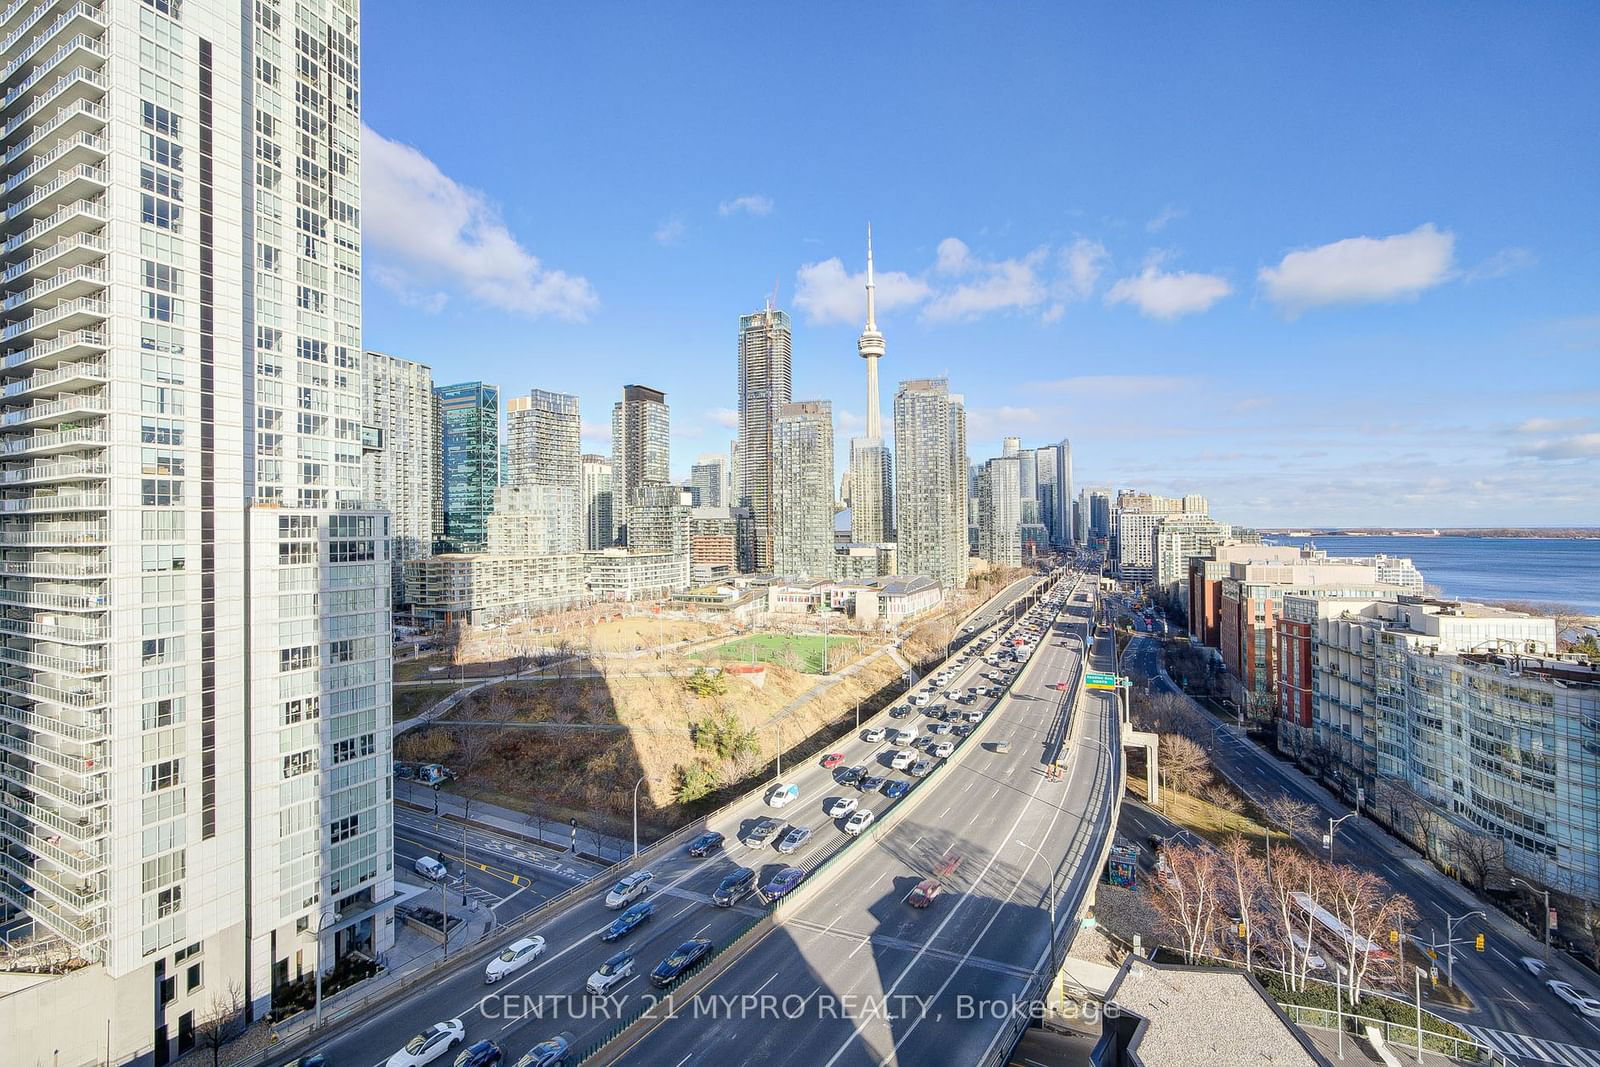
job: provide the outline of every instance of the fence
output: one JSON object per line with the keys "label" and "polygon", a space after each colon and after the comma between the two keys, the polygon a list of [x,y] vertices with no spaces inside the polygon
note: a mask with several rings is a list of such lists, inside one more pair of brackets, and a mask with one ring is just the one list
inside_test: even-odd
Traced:
{"label": "fence", "polygon": [[[1415,1048],[1417,1027],[1341,1009],[1315,1008],[1280,1002],[1279,1006],[1298,1026],[1332,1030],[1342,1029],[1347,1033],[1361,1035],[1370,1027],[1380,1032],[1386,1044],[1404,1048]],[[1427,1028],[1430,1021],[1438,1021],[1436,1016],[1423,1020],[1422,1041],[1424,1050],[1438,1052],[1453,1059],[1468,1062],[1509,1064],[1509,1060],[1479,1042],[1438,1033]]]}

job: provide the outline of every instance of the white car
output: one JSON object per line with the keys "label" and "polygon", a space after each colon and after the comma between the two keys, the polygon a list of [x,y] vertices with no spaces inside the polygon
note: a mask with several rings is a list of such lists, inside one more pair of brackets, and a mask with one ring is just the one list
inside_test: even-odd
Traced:
{"label": "white car", "polygon": [[586,982],[586,988],[590,993],[598,995],[605,993],[634,973],[634,958],[631,952],[623,951],[612,956],[603,962],[589,977]]}
{"label": "white car", "polygon": [[[867,729],[862,732],[862,739],[867,742],[872,743],[883,741],[886,735],[886,731],[884,727],[880,726],[875,726]],[[916,703],[915,698],[913,698],[912,703]]]}
{"label": "white car", "polygon": [[1552,979],[1546,983],[1553,993],[1583,1015],[1593,1018],[1600,1018],[1600,1001],[1566,982]]}
{"label": "white car", "polygon": [[904,749],[895,753],[890,764],[893,770],[904,770],[911,766],[916,759],[916,755],[914,749]]}
{"label": "white car", "polygon": [[840,818],[850,814],[856,810],[859,804],[858,799],[853,797],[845,797],[835,800],[830,809],[829,813],[831,818]]}
{"label": "white car", "polygon": [[1539,976],[1543,974],[1546,969],[1546,965],[1544,961],[1538,957],[1522,956],[1519,961],[1522,967],[1532,975]]}
{"label": "white car", "polygon": [[608,893],[604,901],[605,907],[614,910],[624,908],[649,892],[649,886],[654,874],[648,870],[641,870],[628,875],[617,882]]}
{"label": "white car", "polygon": [[435,1024],[412,1038],[386,1061],[386,1067],[422,1067],[440,1058],[451,1049],[464,1042],[465,1032],[464,1025],[458,1017]]}
{"label": "white car", "polygon": [[949,741],[940,741],[931,748],[931,754],[937,758],[947,758],[954,752],[954,745]]}
{"label": "white car", "polygon": [[446,877],[447,871],[443,863],[431,856],[421,856],[414,862],[414,869],[424,877],[432,881],[440,881]]}
{"label": "white car", "polygon": [[925,707],[930,703],[931,699],[927,693],[917,693],[910,698],[909,703],[917,707]]}
{"label": "white car", "polygon": [[916,734],[912,731],[900,729],[895,731],[890,739],[895,746],[902,747],[913,745],[916,739]]}
{"label": "white car", "polygon": [[868,809],[861,809],[854,812],[846,822],[843,828],[844,832],[853,836],[862,833],[874,820],[874,813]]}
{"label": "white car", "polygon": [[485,975],[485,983],[492,984],[497,982],[532,962],[544,953],[546,946],[543,936],[536,936],[515,941],[487,964]]}
{"label": "white car", "polygon": [[774,808],[782,808],[795,801],[799,795],[799,789],[797,785],[792,783],[786,783],[775,786],[768,795],[765,803]]}

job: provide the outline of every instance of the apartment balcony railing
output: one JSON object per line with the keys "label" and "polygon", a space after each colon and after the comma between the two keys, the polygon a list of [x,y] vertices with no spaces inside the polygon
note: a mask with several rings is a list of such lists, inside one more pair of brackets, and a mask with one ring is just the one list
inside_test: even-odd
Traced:
{"label": "apartment balcony railing", "polygon": [[44,391],[103,382],[109,379],[105,364],[97,359],[58,364],[54,367],[37,371],[28,377],[7,382],[0,391],[0,400],[8,401]]}
{"label": "apartment balcony railing", "polygon": [[81,163],[62,170],[46,183],[35,187],[30,193],[18,200],[6,205],[4,222],[26,221],[37,208],[54,206],[59,199],[81,199],[104,190],[109,182],[106,167],[97,164]]}
{"label": "apartment balcony railing", "polygon": [[[78,34],[65,42],[0,99],[0,112],[8,110],[19,101],[27,98],[34,88],[47,82],[53,76],[60,76],[64,67],[75,59],[80,65],[104,64],[109,55],[103,36]],[[0,82],[7,80],[17,72],[12,68],[8,73],[0,73]]]}
{"label": "apartment balcony railing", "polygon": [[48,640],[58,643],[92,645],[106,641],[109,636],[109,628],[103,621],[92,618],[53,619],[48,622],[38,622],[33,619],[0,615],[0,633]]}
{"label": "apartment balcony railing", "polygon": [[79,593],[66,593],[39,591],[32,589],[0,588],[0,602],[34,608],[87,611],[103,611],[109,607],[109,595],[102,591]]}
{"label": "apartment balcony railing", "polygon": [[[108,143],[104,137],[89,130],[67,130],[46,151],[30,160],[26,166],[12,174],[0,188],[0,192],[10,194],[53,166],[89,162],[103,162],[108,150]],[[43,139],[53,135],[71,120],[81,115],[95,121],[104,122],[108,110],[102,105],[79,101],[52,119],[50,124],[18,146],[17,153],[23,155]]]}
{"label": "apartment balcony railing", "polygon": [[109,283],[109,276],[102,263],[87,263],[61,269],[54,275],[39,279],[27,288],[10,294],[0,304],[0,313],[10,313],[53,296],[60,300],[88,294],[105,288]]}
{"label": "apartment balcony railing", "polygon": [[107,862],[103,856],[90,852],[66,849],[40,835],[27,825],[0,818],[0,837],[9,840],[80,878],[99,873],[105,870]]}
{"label": "apartment balcony railing", "polygon": [[0,528],[0,547],[44,547],[107,544],[110,530],[107,525],[90,523],[37,523],[30,526],[7,530]]}
{"label": "apartment balcony railing", "polygon": [[36,764],[44,764],[81,778],[97,775],[109,769],[109,758],[102,756],[83,756],[63,751],[0,731],[0,749],[28,758]]}
{"label": "apartment balcony railing", "polygon": [[[60,75],[56,81],[40,92],[27,107],[0,128],[0,142],[7,141],[27,127],[32,120],[53,104],[69,89],[85,89],[102,94],[108,90],[109,84],[105,74],[100,70],[90,66],[79,66]],[[8,93],[0,103],[0,110],[7,109],[22,93]]]}
{"label": "apartment balcony railing", "polygon": [[58,325],[65,329],[83,328],[93,322],[103,322],[109,314],[109,305],[102,296],[81,296],[76,298],[66,299],[49,307],[39,309],[26,317],[8,325],[0,333],[0,342],[8,341],[36,333],[41,330]]}
{"label": "apartment balcony railing", "polygon": [[0,513],[34,513],[69,510],[105,510],[109,505],[109,493],[102,491],[40,493],[31,496],[0,499]]}
{"label": "apartment balcony railing", "polygon": [[75,808],[91,808],[106,803],[106,793],[98,782],[92,782],[84,788],[73,788],[55,779],[49,778],[9,762],[0,762],[0,778],[5,778],[34,792],[43,794]]}
{"label": "apartment balcony railing", "polygon": [[5,807],[38,826],[49,829],[82,844],[87,844],[102,838],[108,833],[109,824],[103,813],[68,816],[37,803],[0,790],[0,807]]}
{"label": "apartment balcony railing", "polygon": [[65,913],[50,903],[7,886],[4,882],[0,882],[0,897],[4,897],[12,906],[75,947],[77,954],[92,962],[103,960],[107,927],[103,910],[79,917]]}
{"label": "apartment balcony railing", "polygon": [[[9,57],[4,68],[0,68],[0,82],[6,81],[36,58],[39,53],[62,34],[76,30],[80,35],[103,33],[106,27],[104,14],[98,5],[81,0],[64,11],[44,29],[22,43],[31,26],[17,29],[5,42],[0,42],[0,58]],[[40,66],[48,66],[59,63],[59,59],[53,57]]]}
{"label": "apartment balcony railing", "polygon": [[64,688],[41,681],[30,674],[20,672],[14,669],[0,670],[0,689],[28,698],[48,701],[62,706],[83,709],[103,707],[107,702],[107,692],[103,682],[82,681],[69,688]]}
{"label": "apartment balcony railing", "polygon": [[32,463],[10,468],[0,469],[0,485],[19,485],[46,482],[101,478],[109,475],[109,464],[102,458],[68,459],[39,463]]}
{"label": "apartment balcony railing", "polygon": [[0,702],[0,720],[38,731],[45,731],[68,740],[86,744],[104,741],[108,738],[108,730],[103,718],[96,714],[92,714],[88,723],[78,723],[43,712],[36,708],[23,708]]}
{"label": "apartment balcony railing", "polygon": [[102,199],[82,199],[73,203],[62,206],[50,215],[35,222],[25,230],[6,239],[2,254],[9,255],[21,249],[42,245],[70,223],[81,221],[92,227],[104,224],[110,216]]}
{"label": "apartment balcony railing", "polygon": [[[0,274],[0,284],[9,284],[44,269],[56,261],[71,257],[78,261],[94,259],[102,260],[109,249],[109,244],[103,236],[90,233],[79,233],[61,239],[53,244],[40,249],[22,261],[15,263]],[[6,366],[12,366],[11,360],[16,356],[7,356]],[[76,262],[63,264],[69,267]]]}
{"label": "apartment balcony railing", "polygon": [[29,864],[4,852],[0,852],[0,868],[7,871],[34,889],[43,892],[68,909],[78,914],[84,914],[100,907],[105,903],[105,887],[94,879],[81,879],[72,885],[37,864]]}
{"label": "apartment balcony railing", "polygon": [[103,578],[109,575],[109,564],[104,558],[89,557],[79,560],[46,560],[14,559],[0,560],[0,575],[48,578]]}

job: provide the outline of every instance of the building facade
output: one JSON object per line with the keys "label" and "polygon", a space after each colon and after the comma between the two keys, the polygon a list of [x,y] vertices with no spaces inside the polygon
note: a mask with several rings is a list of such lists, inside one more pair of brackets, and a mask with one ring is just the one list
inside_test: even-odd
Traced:
{"label": "building facade", "polygon": [[977,512],[979,557],[996,566],[1020,566],[1022,561],[1022,502],[1019,490],[1020,472],[1025,462],[1032,464],[1033,456],[1020,452],[1015,456],[990,459],[980,468]]}
{"label": "building facade", "polygon": [[386,508],[391,514],[391,559],[394,600],[399,603],[404,597],[403,563],[432,554],[440,537],[442,514],[442,489],[440,477],[441,440],[437,406],[430,368],[425,364],[374,351],[366,351],[363,381],[363,415],[367,426],[379,432],[379,447],[367,450],[363,457],[364,497]]}
{"label": "building facade", "polygon": [[759,311],[740,317],[738,347],[740,497],[734,502],[750,510],[756,535],[755,553],[757,570],[771,570],[774,532],[773,497],[775,479],[773,439],[778,408],[792,401],[792,333],[788,314],[769,305]]}
{"label": "building facade", "polygon": [[772,432],[773,490],[771,501],[771,568],[774,573],[790,576],[831,577],[834,568],[833,491],[833,437],[831,404],[827,401],[807,401],[785,404],[777,409]]}
{"label": "building facade", "polygon": [[493,507],[494,492],[500,485],[500,400],[498,387],[480,382],[469,382],[436,387],[440,428],[443,532],[442,540],[449,551],[480,551],[486,543],[487,517]]}
{"label": "building facade", "polygon": [[692,508],[689,517],[689,545],[692,580],[697,583],[709,582],[749,572],[753,569],[753,523],[747,508],[705,508]]}
{"label": "building facade", "polygon": [[1232,535],[1232,527],[1201,514],[1184,513],[1165,517],[1155,525],[1152,535],[1153,582],[1159,595],[1177,604],[1184,612],[1188,612],[1188,580],[1190,559],[1208,553],[1211,549],[1228,541]]}
{"label": "building facade", "polygon": [[551,528],[549,538],[555,552],[574,552],[582,550],[586,536],[582,486],[581,425],[578,396],[535,389],[529,395],[511,397],[507,404],[506,487],[516,489],[537,489],[544,500],[540,507],[547,512]]}
{"label": "building facade", "polygon": [[896,460],[895,469],[896,531],[900,570],[907,575],[922,575],[938,581],[947,592],[965,587],[967,565],[967,475],[964,408],[950,393],[946,379],[913,379],[901,382],[894,401]]}
{"label": "building facade", "polygon": [[591,454],[581,456],[580,471],[585,550],[596,550],[609,547],[614,543],[616,531],[613,501],[613,466],[609,457]]}
{"label": "building facade", "polygon": [[613,446],[612,475],[613,479],[612,510],[619,529],[613,544],[627,543],[629,512],[641,487],[664,487],[669,481],[670,449],[670,412],[663,392],[645,386],[629,385],[624,387],[623,399],[614,405],[612,416]]}
{"label": "building facade", "polygon": [[153,1063],[188,1051],[215,992],[236,985],[256,1018],[281,986],[350,952],[381,953],[392,945],[389,512],[363,499],[364,362],[361,329],[359,10],[340,0],[245,5],[19,2],[0,12],[7,150],[0,171],[11,195],[4,217],[0,442],[5,462],[0,679],[0,899],[85,965],[0,997],[8,1061]]}
{"label": "building facade", "polygon": [[691,468],[690,487],[694,497],[693,506],[697,508],[722,508],[724,504],[724,495],[726,476],[724,462],[718,458],[694,464]]}

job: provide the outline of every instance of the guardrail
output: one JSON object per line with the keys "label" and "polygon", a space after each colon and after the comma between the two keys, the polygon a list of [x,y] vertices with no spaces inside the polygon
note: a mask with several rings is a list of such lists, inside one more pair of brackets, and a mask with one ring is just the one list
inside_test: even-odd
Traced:
{"label": "guardrail", "polygon": [[[810,900],[845,869],[839,860],[864,841],[877,842],[934,791],[928,786],[939,779],[953,761],[943,759],[924,777],[915,781],[909,793],[892,805],[868,832],[841,842],[835,850],[809,871],[804,881],[786,896],[767,906],[766,913],[741,929],[727,945],[716,950],[683,980],[666,1002],[668,1007],[662,1011],[660,1002],[649,1005],[590,1045],[575,1062],[603,1067],[624,1056],[660,1022],[673,1016],[673,1003],[681,997],[691,1002],[700,990],[711,984],[764,938],[778,923],[780,914]],[[978,745],[999,716],[991,711],[971,734],[961,740],[962,749]],[[1026,674],[1036,660],[1036,655],[1005,686],[1002,697]],[[625,1042],[621,1047],[606,1050],[617,1041]],[[721,959],[720,967],[711,965]]]}

